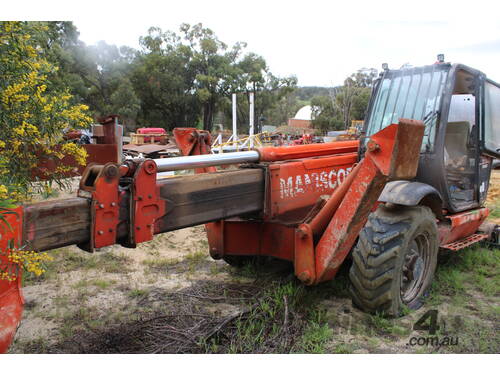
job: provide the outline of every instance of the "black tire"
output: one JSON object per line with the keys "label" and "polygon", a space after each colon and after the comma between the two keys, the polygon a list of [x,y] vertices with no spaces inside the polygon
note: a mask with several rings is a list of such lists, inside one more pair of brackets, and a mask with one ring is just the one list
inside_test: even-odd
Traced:
{"label": "black tire", "polygon": [[352,255],[353,261],[349,274],[351,285],[350,289],[353,303],[362,310],[372,313],[379,312],[389,316],[400,316],[403,304],[412,309],[418,309],[422,304],[422,300],[431,284],[437,262],[438,247],[439,243],[435,216],[429,208],[423,206],[411,207],[388,205],[381,205],[374,213],[370,214],[367,223],[359,235],[359,239]]}

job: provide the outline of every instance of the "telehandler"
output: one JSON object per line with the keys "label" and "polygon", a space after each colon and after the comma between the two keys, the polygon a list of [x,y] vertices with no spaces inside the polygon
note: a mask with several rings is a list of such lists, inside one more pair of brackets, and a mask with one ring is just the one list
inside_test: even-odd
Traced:
{"label": "telehandler", "polygon": [[[483,206],[488,190],[492,159],[500,157],[500,86],[478,71],[464,65],[444,63],[442,59],[434,65],[396,70],[384,69],[374,86],[360,140],[281,147],[268,147],[250,151],[216,154],[210,154],[211,141],[209,132],[188,128],[174,129],[176,141],[184,156],[166,159],[138,159],[102,165],[89,164],[83,174],[77,197],[22,205],[5,217],[11,226],[0,228],[0,249],[8,249],[0,257],[1,264],[10,265],[7,256],[15,248],[45,251],[73,244],[90,253],[116,243],[133,248],[157,234],[205,223],[211,256],[238,267],[258,256],[269,256],[293,262],[296,277],[309,286],[333,279],[348,255],[353,256],[350,274],[353,304],[366,311],[398,316],[404,305],[414,310],[421,305],[434,273],[439,249],[455,251],[484,240],[498,243],[499,227],[485,222],[489,210]],[[7,350],[21,318],[23,301],[19,276],[16,281],[0,280],[0,352]],[[157,172],[194,169],[196,175],[157,179]],[[217,171],[215,166],[238,165],[236,169]]]}

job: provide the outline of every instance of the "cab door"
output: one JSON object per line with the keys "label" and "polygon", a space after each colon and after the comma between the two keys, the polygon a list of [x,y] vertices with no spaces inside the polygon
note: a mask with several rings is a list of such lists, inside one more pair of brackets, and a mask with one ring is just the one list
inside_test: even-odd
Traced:
{"label": "cab door", "polygon": [[495,158],[500,158],[500,85],[483,77],[481,88],[480,122],[479,133],[479,140],[481,155],[481,159],[479,165],[478,178],[479,198],[481,205],[486,198],[489,185],[492,161]]}
{"label": "cab door", "polygon": [[500,85],[490,80],[486,79],[485,78],[483,86],[483,96],[482,117],[482,125],[480,129],[481,152],[494,158],[500,158]]}

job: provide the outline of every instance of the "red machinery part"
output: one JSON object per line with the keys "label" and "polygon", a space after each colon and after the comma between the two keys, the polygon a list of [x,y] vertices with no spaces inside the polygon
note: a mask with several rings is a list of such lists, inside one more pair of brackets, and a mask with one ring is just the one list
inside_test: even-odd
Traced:
{"label": "red machinery part", "polygon": [[[298,211],[308,210],[317,200],[321,195],[330,194],[341,185],[350,172],[357,159],[357,153],[344,154],[292,161],[285,163],[274,163],[269,165],[269,182],[268,201],[266,209],[266,219],[277,219],[281,217],[281,221],[286,221],[286,216],[297,216]],[[299,146],[291,146],[294,148]]]}
{"label": "red machinery part", "polygon": [[166,211],[166,202],[160,198],[160,189],[156,183],[156,176],[157,168],[156,163],[152,160],[145,160],[139,164],[134,174],[132,185],[132,195],[130,212],[131,216],[129,221],[130,225],[129,234],[130,232],[130,245],[135,246],[139,243],[149,241],[153,239],[156,220],[164,215]]}
{"label": "red machinery part", "polygon": [[475,235],[475,233],[488,216],[489,212],[488,208],[484,207],[478,209],[461,213],[446,216],[444,221],[438,223],[438,229],[441,247],[450,250],[458,250],[480,241],[488,237],[489,236]]}
{"label": "red machinery part", "polygon": [[17,268],[17,264],[14,264],[8,260],[9,248],[9,243],[13,243],[17,245],[21,244],[22,212],[22,207],[10,210],[16,212],[11,214],[5,214],[4,216],[11,228],[3,223],[0,227],[0,269],[3,270],[9,268],[17,273],[17,279],[13,281],[9,281],[4,279],[0,279],[0,353],[5,353],[12,341],[22,316],[24,300],[21,289],[22,270]]}
{"label": "red machinery part", "polygon": [[270,162],[305,158],[348,153],[358,153],[359,141],[355,141],[350,141],[332,142],[320,144],[314,144],[298,145],[291,147],[271,147],[259,148],[258,151],[260,155],[260,162]]}
{"label": "red machinery part", "polygon": [[[115,115],[99,119],[101,125],[97,125],[93,128],[94,132],[95,144],[84,144],[80,146],[87,152],[87,156],[85,165],[79,165],[74,157],[66,155],[61,160],[53,155],[46,155],[39,152],[35,151],[38,155],[38,163],[36,167],[32,169],[32,176],[42,180],[46,180],[50,179],[59,166],[74,167],[71,171],[64,173],[65,176],[70,177],[82,175],[86,167],[93,163],[104,164],[108,162],[119,163],[119,148],[118,144],[123,141],[117,137],[118,117]],[[81,134],[80,129],[66,134],[72,140],[77,134]],[[53,147],[54,153],[61,150],[62,145],[57,145]]]}
{"label": "red machinery part", "polygon": [[[153,134],[152,138],[154,138],[154,142],[160,142],[162,137],[160,136],[163,135],[167,135],[166,129],[162,128],[153,128],[147,127],[149,128],[140,128],[136,130],[137,135],[138,134]],[[149,142],[151,141],[151,137],[144,137],[144,142]]]}
{"label": "red machinery part", "polygon": [[90,165],[85,171],[80,182],[79,195],[85,195],[84,191],[91,194],[91,220],[90,241],[84,245],[79,247],[87,251],[93,252],[95,248],[100,248],[111,245],[116,243],[117,233],[117,228],[119,221],[119,182],[120,174],[118,165],[113,163],[108,163],[104,166],[98,165]]}

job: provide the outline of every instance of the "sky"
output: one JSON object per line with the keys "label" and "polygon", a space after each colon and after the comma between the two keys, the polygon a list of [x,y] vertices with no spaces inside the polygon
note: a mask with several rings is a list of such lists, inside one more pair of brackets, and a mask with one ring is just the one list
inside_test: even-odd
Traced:
{"label": "sky", "polygon": [[139,37],[146,34],[149,27],[156,26],[164,30],[178,31],[181,23],[201,23],[215,32],[219,39],[229,45],[241,40],[248,43],[247,51],[259,54],[265,58],[272,73],[279,76],[296,75],[300,86],[329,86],[341,84],[348,75],[363,67],[380,69],[382,63],[388,63],[390,68],[400,68],[404,63],[417,66],[435,63],[437,53],[444,53],[446,61],[465,64],[480,70],[493,80],[500,82],[500,6],[494,1],[448,1],[440,0],[398,1],[392,0],[370,1],[350,0],[338,1],[302,0],[275,1],[179,0],[174,1],[138,0],[133,1],[97,0],[76,1],[46,0],[42,2],[24,0],[1,10],[1,18],[31,20],[72,20],[80,32],[80,39],[90,45],[104,39],[108,44],[125,45],[139,49]]}

